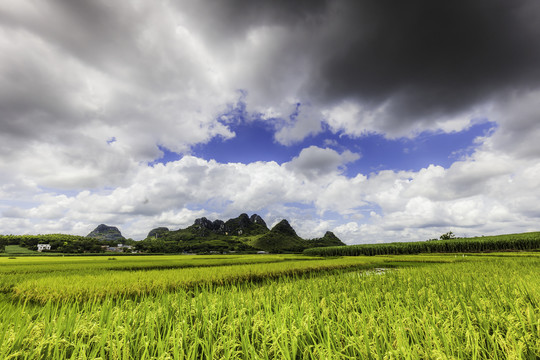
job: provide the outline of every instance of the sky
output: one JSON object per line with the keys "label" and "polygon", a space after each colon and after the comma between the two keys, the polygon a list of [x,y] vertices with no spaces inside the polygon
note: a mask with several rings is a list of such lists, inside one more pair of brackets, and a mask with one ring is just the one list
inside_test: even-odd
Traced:
{"label": "sky", "polygon": [[86,235],[101,223],[118,227],[124,236],[140,241],[154,227],[165,226],[172,230],[189,226],[197,217],[226,220],[244,213],[261,215],[269,225],[287,218],[301,237],[315,238],[330,230],[348,244],[427,240],[452,230],[458,236],[476,236],[540,230],[540,3],[536,0],[377,1],[363,0],[280,0],[164,1],[4,0],[0,3],[0,234],[68,233]]}

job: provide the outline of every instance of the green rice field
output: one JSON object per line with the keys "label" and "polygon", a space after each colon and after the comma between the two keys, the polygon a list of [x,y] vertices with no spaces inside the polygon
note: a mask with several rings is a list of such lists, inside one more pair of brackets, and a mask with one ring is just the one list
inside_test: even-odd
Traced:
{"label": "green rice field", "polygon": [[517,252],[513,253],[390,255],[323,258],[303,255],[222,255],[200,256],[180,255],[162,256],[0,257],[0,359],[540,359],[540,253]]}

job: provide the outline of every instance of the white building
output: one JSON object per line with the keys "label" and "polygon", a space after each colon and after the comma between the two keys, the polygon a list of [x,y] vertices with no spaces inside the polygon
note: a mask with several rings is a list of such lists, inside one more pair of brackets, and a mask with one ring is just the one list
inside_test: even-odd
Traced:
{"label": "white building", "polygon": [[37,250],[38,252],[42,252],[44,250],[49,250],[51,249],[51,245],[49,244],[38,244],[37,246]]}
{"label": "white building", "polygon": [[135,253],[134,249],[133,251],[133,246],[129,245],[119,244],[115,247],[108,247],[107,246],[106,251],[119,252],[128,252]]}

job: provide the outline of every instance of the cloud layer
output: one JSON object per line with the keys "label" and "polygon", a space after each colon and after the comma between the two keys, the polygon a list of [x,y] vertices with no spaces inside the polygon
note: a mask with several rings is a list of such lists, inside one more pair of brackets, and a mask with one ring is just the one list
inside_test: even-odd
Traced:
{"label": "cloud layer", "polygon": [[[534,0],[485,0],[442,3],[420,0],[399,4],[383,1],[266,1],[226,0],[212,3],[190,0],[162,3],[51,0],[39,2],[7,0],[0,5],[0,232],[88,232],[96,223],[111,222],[125,228],[129,236],[140,238],[154,226],[184,227],[199,216],[227,217],[245,211],[262,212],[272,221],[289,216],[304,236],[317,236],[323,225],[333,227],[349,242],[429,238],[451,227],[472,235],[501,231],[534,230],[539,216],[540,130],[540,4]],[[445,169],[436,164],[414,172],[397,169],[368,174],[346,174],[347,166],[363,158],[356,150],[307,146],[288,162],[222,163],[190,156],[192,147],[216,139],[234,139],[234,121],[263,121],[275,131],[275,141],[288,146],[325,131],[359,139],[375,132],[389,138],[414,137],[418,134],[464,132],[473,124],[489,120],[498,124],[492,132],[476,140],[476,152]],[[180,161],[150,166],[146,164],[160,158],[164,147],[183,156]],[[239,94],[245,107],[242,119],[225,117],[238,102]]]}
{"label": "cloud layer", "polygon": [[[38,192],[32,198],[36,205],[28,206],[12,206],[4,210],[0,226],[4,229],[14,231],[25,225],[30,232],[75,230],[84,235],[96,223],[104,222],[124,225],[130,237],[143,238],[150,229],[157,226],[167,226],[173,228],[190,225],[195,218],[202,216],[219,217],[236,216],[241,212],[261,212],[272,223],[284,217],[291,218],[301,235],[308,237],[320,236],[320,224],[336,228],[336,232],[350,243],[365,241],[418,240],[430,238],[449,228],[463,235],[476,235],[504,231],[530,231],[535,229],[540,213],[536,191],[540,185],[540,166],[525,160],[517,162],[508,157],[500,158],[480,151],[472,158],[457,162],[448,169],[433,166],[414,172],[388,170],[367,176],[360,174],[350,179],[340,172],[340,167],[350,160],[350,154],[340,154],[328,149],[309,147],[291,162],[280,165],[274,162],[238,163],[222,164],[189,156],[175,162],[141,167],[129,185],[97,193],[83,191],[70,196]],[[310,152],[325,152],[338,158],[331,167],[325,160],[319,168],[325,175],[311,176],[314,165],[301,159],[309,160]],[[324,213],[340,214],[340,220],[324,219]]]}

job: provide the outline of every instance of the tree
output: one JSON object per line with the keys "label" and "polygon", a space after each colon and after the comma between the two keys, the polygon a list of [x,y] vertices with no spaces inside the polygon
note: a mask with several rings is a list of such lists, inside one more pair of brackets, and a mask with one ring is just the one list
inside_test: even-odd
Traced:
{"label": "tree", "polygon": [[440,236],[440,240],[447,240],[454,239],[456,238],[454,233],[451,231],[449,232],[448,232]]}

